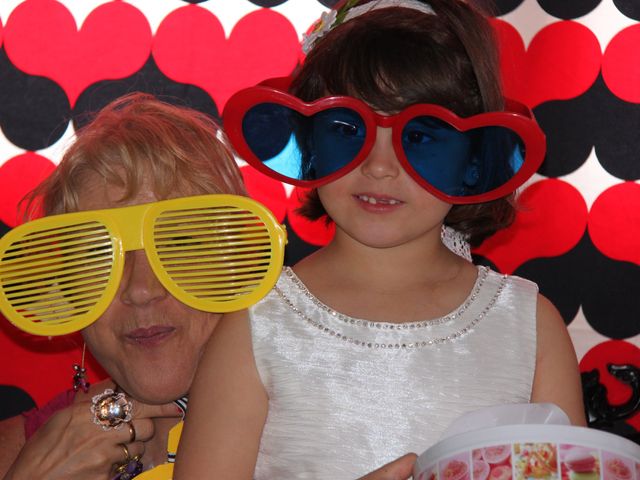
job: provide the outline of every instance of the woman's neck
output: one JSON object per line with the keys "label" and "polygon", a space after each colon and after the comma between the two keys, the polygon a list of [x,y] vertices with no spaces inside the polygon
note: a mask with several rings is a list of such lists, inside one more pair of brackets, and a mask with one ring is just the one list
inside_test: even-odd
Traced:
{"label": "woman's neck", "polygon": [[151,468],[167,462],[167,455],[168,437],[169,431],[181,420],[177,418],[153,418],[154,428],[154,436],[145,443],[145,453],[142,459],[145,469]]}

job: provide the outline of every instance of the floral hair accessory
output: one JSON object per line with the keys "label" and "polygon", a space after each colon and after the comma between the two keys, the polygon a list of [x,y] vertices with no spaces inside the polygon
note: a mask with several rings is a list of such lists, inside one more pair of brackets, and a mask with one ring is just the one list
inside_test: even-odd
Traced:
{"label": "floral hair accessory", "polygon": [[434,10],[427,4],[417,0],[374,0],[359,6],[360,0],[347,0],[338,8],[323,12],[320,18],[314,26],[310,34],[303,34],[302,50],[306,54],[312,49],[316,41],[338,25],[345,23],[367,12],[382,8],[397,7],[408,8],[420,11],[429,14],[435,14]]}

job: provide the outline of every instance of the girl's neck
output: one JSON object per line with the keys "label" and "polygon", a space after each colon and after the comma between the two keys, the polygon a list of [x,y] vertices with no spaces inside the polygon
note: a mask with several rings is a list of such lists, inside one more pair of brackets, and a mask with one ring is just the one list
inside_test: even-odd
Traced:
{"label": "girl's neck", "polygon": [[298,263],[293,269],[314,296],[330,307],[348,316],[370,320],[401,323],[426,320],[446,315],[460,306],[470,293],[477,278],[477,270],[475,266],[453,253],[441,243],[439,236],[431,246],[427,241],[414,245],[379,249],[368,247],[338,234],[329,245]]}
{"label": "girl's neck", "polygon": [[[370,288],[377,284],[382,288],[387,287],[392,290],[403,289],[420,284],[424,285],[437,284],[456,276],[462,266],[468,262],[454,254],[441,242],[439,228],[431,237],[389,248],[377,248],[364,245],[338,230],[335,237],[327,246],[308,258],[311,264],[316,264],[320,268],[325,268],[333,275],[338,275],[353,284],[361,283]],[[300,266],[304,266],[304,259]]]}

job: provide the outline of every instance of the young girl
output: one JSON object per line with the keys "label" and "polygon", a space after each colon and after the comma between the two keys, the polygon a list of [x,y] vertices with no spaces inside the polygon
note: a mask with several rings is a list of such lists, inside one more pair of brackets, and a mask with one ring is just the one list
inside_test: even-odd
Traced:
{"label": "young girl", "polygon": [[464,413],[489,405],[529,402],[552,402],[564,409],[574,424],[584,424],[577,362],[565,326],[555,308],[537,293],[536,285],[522,278],[505,276],[474,264],[444,246],[440,230],[446,224],[475,245],[513,219],[512,192],[536,171],[544,155],[544,138],[526,111],[508,112],[500,88],[494,41],[488,21],[469,1],[447,0],[349,0],[325,18],[308,39],[312,47],[288,94],[260,86],[232,98],[225,112],[225,127],[239,153],[261,170],[293,184],[315,187],[302,210],[311,220],[327,215],[335,224],[335,237],[328,245],[284,271],[275,289],[249,312],[224,318],[212,337],[191,393],[190,409],[178,457],[177,478],[272,479],[302,478],[353,479],[408,451],[421,452],[435,442],[451,422]]}

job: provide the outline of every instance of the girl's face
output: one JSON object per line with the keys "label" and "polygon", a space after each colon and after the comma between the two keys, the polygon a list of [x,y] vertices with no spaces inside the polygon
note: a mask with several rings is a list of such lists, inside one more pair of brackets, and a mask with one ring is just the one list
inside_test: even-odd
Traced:
{"label": "girl's face", "polygon": [[342,232],[362,244],[376,248],[386,248],[400,246],[404,244],[418,242],[426,236],[437,235],[438,240],[441,226],[452,205],[435,198],[416,183],[406,172],[398,161],[391,142],[391,129],[378,127],[376,140],[373,149],[363,163],[346,175],[328,184],[318,188],[318,194],[325,209],[336,225],[337,233]]}

